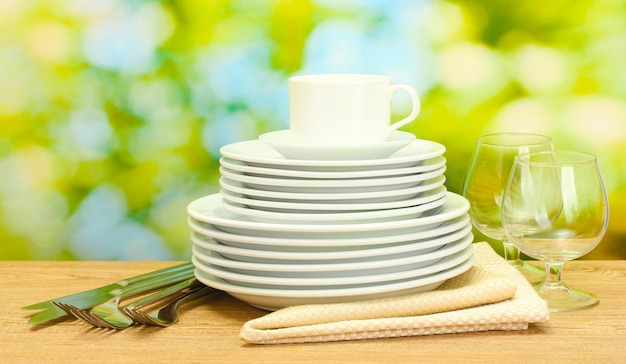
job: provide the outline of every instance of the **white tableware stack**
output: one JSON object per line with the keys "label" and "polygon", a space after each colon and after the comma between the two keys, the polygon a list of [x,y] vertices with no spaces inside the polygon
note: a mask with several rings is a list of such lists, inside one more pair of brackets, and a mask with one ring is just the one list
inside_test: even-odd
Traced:
{"label": "white tableware stack", "polygon": [[[300,139],[295,129],[260,135],[259,139],[230,144],[222,147],[220,193],[204,196],[190,203],[188,209],[196,277],[205,284],[222,290],[254,306],[270,310],[301,304],[341,302],[395,296],[435,289],[445,281],[466,271],[473,265],[471,224],[468,215],[469,203],[461,196],[447,191],[444,185],[446,164],[444,145],[416,138],[413,134],[393,130],[381,140],[364,143],[316,143]],[[320,76],[312,81],[305,79],[305,85],[315,85]],[[316,99],[309,92],[306,99]],[[292,100],[300,96],[291,94]]]}

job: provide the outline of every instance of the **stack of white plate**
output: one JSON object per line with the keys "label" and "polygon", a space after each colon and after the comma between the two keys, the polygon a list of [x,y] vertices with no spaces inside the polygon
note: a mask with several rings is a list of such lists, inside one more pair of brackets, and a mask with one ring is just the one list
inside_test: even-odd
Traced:
{"label": "stack of white plate", "polygon": [[394,296],[434,289],[447,280],[464,272],[473,265],[471,224],[468,215],[469,203],[459,195],[446,191],[444,174],[446,166],[445,147],[437,143],[396,134],[394,140],[406,139],[406,143],[398,145],[394,153],[387,147],[367,151],[371,159],[356,159],[351,149],[347,157],[342,150],[324,154],[324,159],[314,159],[315,151],[301,149],[290,150],[291,159],[278,152],[276,145],[258,140],[230,144],[221,149],[221,192],[200,198],[190,203],[188,209],[196,277],[205,284],[222,290],[254,306],[270,310],[301,304],[342,302]]}

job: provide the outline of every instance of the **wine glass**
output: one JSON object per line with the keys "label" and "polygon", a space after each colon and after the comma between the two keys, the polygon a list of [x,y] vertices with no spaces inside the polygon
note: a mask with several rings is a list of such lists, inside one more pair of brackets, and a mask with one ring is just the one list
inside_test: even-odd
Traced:
{"label": "wine glass", "polygon": [[485,135],[478,138],[473,156],[463,187],[463,194],[471,204],[469,212],[473,226],[487,237],[502,241],[504,250],[504,258],[524,275],[529,282],[534,283],[543,281],[545,274],[543,270],[521,260],[519,250],[506,238],[501,219],[501,204],[503,192],[512,166],[514,157],[524,153],[549,151],[553,150],[553,145],[550,137],[538,134],[520,133],[498,133]]}
{"label": "wine glass", "polygon": [[594,295],[570,287],[561,281],[561,270],[564,262],[580,257],[594,249],[604,236],[608,225],[608,204],[605,190],[595,156],[587,153],[566,151],[527,154],[516,157],[505,192],[502,207],[502,220],[507,237],[523,252],[529,256],[544,261],[546,269],[546,280],[535,287],[539,295],[547,301],[549,309],[553,311],[567,311],[590,307],[598,303],[598,298]]}

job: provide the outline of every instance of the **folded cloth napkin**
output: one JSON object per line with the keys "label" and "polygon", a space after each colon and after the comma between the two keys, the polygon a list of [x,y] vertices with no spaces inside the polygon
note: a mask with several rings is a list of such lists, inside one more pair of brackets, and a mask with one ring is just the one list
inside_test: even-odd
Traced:
{"label": "folded cloth napkin", "polygon": [[354,340],[495,330],[523,330],[528,328],[529,323],[549,321],[549,312],[546,302],[539,297],[531,286],[520,273],[503,259],[486,243],[474,243],[475,264],[470,270],[445,282],[435,290],[402,296],[344,303],[302,305],[288,307],[244,323],[240,336],[244,341],[255,344],[272,344]]}

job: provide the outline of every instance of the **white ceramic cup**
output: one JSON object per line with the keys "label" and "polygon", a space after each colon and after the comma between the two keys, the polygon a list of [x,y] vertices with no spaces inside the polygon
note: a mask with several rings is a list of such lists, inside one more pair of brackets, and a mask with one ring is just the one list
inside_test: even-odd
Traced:
{"label": "white ceramic cup", "polygon": [[[290,77],[289,83],[290,130],[298,142],[325,145],[350,144],[361,144],[386,141],[394,131],[414,120],[420,111],[420,101],[415,88],[405,84],[392,85],[390,77],[378,75],[356,74],[326,74],[322,75],[309,75]],[[412,102],[412,110],[408,116],[391,125],[391,99],[397,90],[404,90],[409,94]]]}

